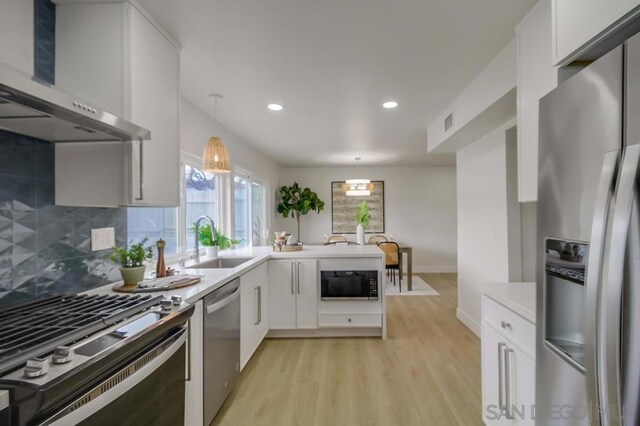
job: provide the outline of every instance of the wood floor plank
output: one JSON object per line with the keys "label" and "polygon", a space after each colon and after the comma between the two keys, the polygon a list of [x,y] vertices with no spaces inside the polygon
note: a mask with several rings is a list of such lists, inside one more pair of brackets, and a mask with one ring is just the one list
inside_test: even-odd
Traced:
{"label": "wood floor plank", "polygon": [[266,339],[243,371],[238,384],[212,424],[217,425],[367,425],[481,425],[480,340],[456,318],[457,296],[456,274],[418,274],[439,292],[440,296],[418,297],[391,297],[387,299],[388,323],[388,340],[371,338]]}

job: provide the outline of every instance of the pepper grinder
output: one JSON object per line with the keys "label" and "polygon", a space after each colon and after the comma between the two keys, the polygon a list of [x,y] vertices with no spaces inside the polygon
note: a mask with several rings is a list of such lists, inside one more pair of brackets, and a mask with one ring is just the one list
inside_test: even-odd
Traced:
{"label": "pepper grinder", "polygon": [[166,276],[166,265],[164,257],[164,250],[166,246],[166,242],[162,239],[159,239],[156,243],[158,254],[157,262],[156,267],[156,277],[161,278]]}

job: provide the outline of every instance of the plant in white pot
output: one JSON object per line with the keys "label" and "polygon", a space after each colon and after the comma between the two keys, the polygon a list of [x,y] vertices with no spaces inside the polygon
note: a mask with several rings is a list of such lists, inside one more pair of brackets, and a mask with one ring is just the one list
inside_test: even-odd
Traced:
{"label": "plant in white pot", "polygon": [[128,245],[123,248],[117,247],[113,247],[114,252],[109,256],[111,261],[120,265],[120,271],[125,285],[130,286],[136,285],[143,280],[146,267],[145,262],[151,259],[153,255],[153,251],[152,246],[144,246],[148,241],[147,236],[141,241],[135,244],[132,240]]}
{"label": "plant in white pot", "polygon": [[367,202],[363,200],[359,204],[357,208],[356,215],[357,229],[356,227],[357,239],[357,243],[361,245],[365,245],[365,230],[369,225],[371,216],[369,207]]}
{"label": "plant in white pot", "polygon": [[[200,243],[205,249],[207,257],[218,257],[218,250],[224,250],[232,247],[240,243],[241,240],[232,239],[224,235],[217,227],[213,236],[212,234],[211,225],[206,224],[199,226],[197,238],[198,238]],[[192,228],[193,232],[195,232],[195,224]]]}

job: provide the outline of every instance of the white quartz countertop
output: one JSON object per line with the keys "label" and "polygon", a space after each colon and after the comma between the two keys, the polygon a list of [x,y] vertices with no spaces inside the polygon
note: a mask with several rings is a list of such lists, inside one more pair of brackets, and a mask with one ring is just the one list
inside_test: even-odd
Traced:
{"label": "white quartz countertop", "polygon": [[[252,247],[221,251],[219,257],[251,257],[252,259],[234,268],[208,269],[189,268],[196,263],[192,261],[187,262],[185,267],[180,267],[176,264],[168,265],[183,273],[201,275],[202,279],[199,283],[179,289],[138,294],[160,295],[167,296],[175,295],[182,296],[184,301],[194,303],[218,288],[270,259],[330,258],[384,258],[384,253],[376,246],[364,245],[366,246],[331,245],[329,246],[305,246],[303,250],[294,252],[276,252],[270,247]],[[112,291],[113,283],[85,292],[85,294],[124,294]],[[205,256],[200,257],[200,264],[212,259]]]}
{"label": "white quartz countertop", "polygon": [[482,290],[484,294],[535,324],[536,322],[536,282],[512,282],[510,283],[490,283],[484,284]]}

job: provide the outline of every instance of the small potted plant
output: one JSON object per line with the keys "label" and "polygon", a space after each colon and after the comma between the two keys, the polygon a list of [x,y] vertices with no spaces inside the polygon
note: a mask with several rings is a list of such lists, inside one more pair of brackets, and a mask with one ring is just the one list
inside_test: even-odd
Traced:
{"label": "small potted plant", "polygon": [[367,201],[361,201],[357,207],[356,216],[357,227],[356,229],[357,237],[357,241],[359,245],[364,245],[365,241],[365,230],[369,225],[371,216],[369,207]]}
{"label": "small potted plant", "polygon": [[113,247],[114,252],[110,256],[110,260],[120,265],[120,271],[125,285],[131,286],[136,285],[143,280],[146,267],[144,263],[152,258],[153,254],[152,246],[144,246],[148,241],[147,236],[141,241],[135,244],[132,240],[128,245],[123,248],[117,247]]}
{"label": "small potted plant", "polygon": [[[232,239],[224,235],[219,229],[215,229],[214,235],[212,235],[211,226],[207,224],[199,227],[197,237],[202,245],[205,249],[207,257],[217,257],[219,248],[221,250],[227,249],[241,242],[241,240]],[[193,230],[195,233],[195,224]]]}

